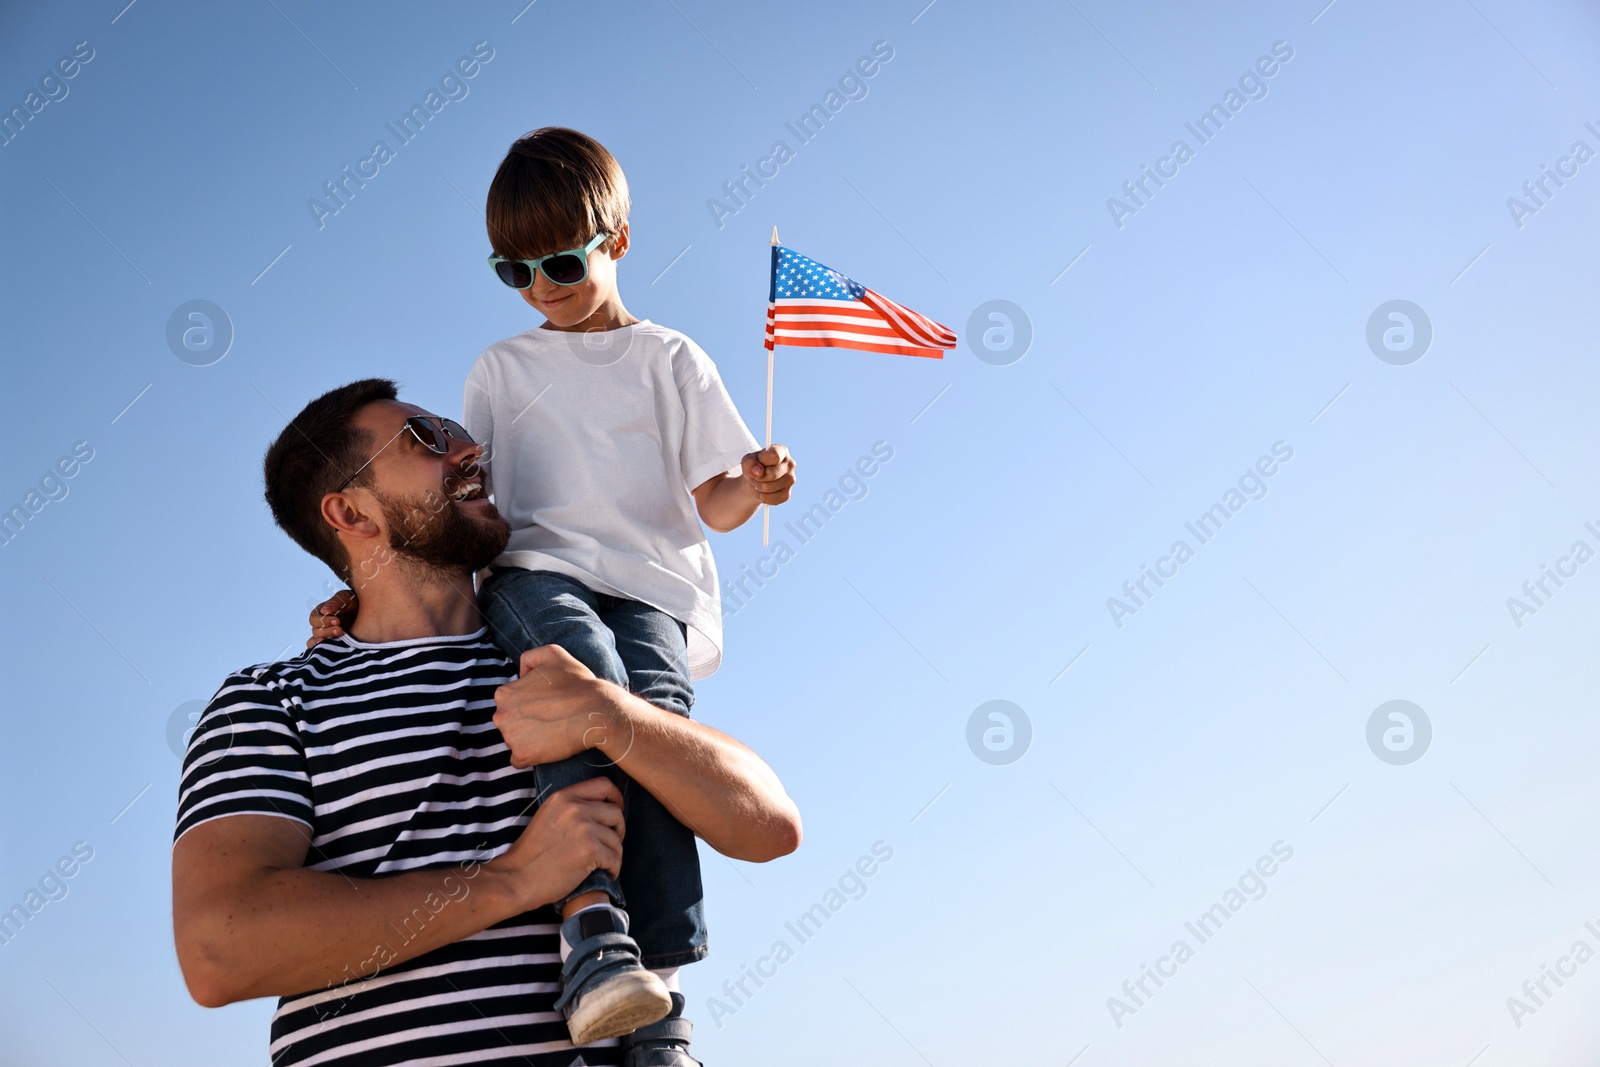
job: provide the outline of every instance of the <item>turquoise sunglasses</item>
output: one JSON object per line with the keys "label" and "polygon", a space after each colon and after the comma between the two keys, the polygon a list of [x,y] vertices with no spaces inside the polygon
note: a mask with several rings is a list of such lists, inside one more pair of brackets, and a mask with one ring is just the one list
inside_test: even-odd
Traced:
{"label": "turquoise sunglasses", "polygon": [[542,272],[547,279],[556,285],[571,286],[583,282],[587,276],[587,256],[610,235],[602,231],[583,247],[551,254],[531,260],[507,259],[498,255],[489,256],[488,262],[502,282],[513,289],[526,290],[532,285],[535,271]]}

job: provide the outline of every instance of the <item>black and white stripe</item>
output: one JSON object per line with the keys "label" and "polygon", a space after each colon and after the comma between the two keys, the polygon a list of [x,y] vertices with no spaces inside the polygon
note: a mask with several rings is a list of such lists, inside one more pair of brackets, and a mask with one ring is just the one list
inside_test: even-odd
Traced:
{"label": "black and white stripe", "polygon": [[[346,638],[325,642],[289,661],[246,668],[225,680],[198,723],[184,761],[175,838],[212,819],[241,814],[280,816],[304,823],[313,833],[306,866],[363,878],[488,860],[509,848],[533,813],[533,773],[515,768],[492,718],[495,688],[516,676],[511,662],[481,632],[373,645]],[[371,962],[351,960],[349,983],[281,999],[271,1026],[271,1061],[278,1067],[373,1067],[471,1064],[552,1067],[620,1062],[615,1041],[576,1050],[567,1040],[565,1023],[553,1008],[560,966],[556,913],[547,908],[519,916],[404,963],[372,971]],[[397,928],[391,945],[397,949],[411,931]]]}

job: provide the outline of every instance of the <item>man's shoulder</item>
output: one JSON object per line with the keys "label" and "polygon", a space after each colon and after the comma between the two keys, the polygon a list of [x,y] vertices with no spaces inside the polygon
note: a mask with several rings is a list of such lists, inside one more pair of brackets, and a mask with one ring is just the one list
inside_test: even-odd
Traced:
{"label": "man's shoulder", "polygon": [[490,639],[486,628],[467,634],[412,639],[381,643],[359,642],[347,636],[325,640],[290,658],[243,667],[228,676],[219,692],[235,689],[273,690],[318,688],[348,684],[359,678],[370,677],[375,684],[397,679],[401,675],[446,664],[465,672],[472,679],[490,680],[515,673],[515,665]]}

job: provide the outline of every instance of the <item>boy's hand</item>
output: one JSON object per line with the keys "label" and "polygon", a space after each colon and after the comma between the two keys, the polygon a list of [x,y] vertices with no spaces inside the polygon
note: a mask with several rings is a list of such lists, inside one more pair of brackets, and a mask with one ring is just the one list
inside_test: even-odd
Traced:
{"label": "boy's hand", "polygon": [[721,533],[729,532],[744,524],[763,504],[776,505],[788,500],[795,481],[795,464],[786,446],[775,444],[743,456],[738,473],[727,471],[716,475],[694,489],[692,494],[700,517],[709,528]]}
{"label": "boy's hand", "polygon": [[746,481],[755,492],[760,504],[777,505],[787,501],[795,481],[795,465],[786,446],[779,444],[773,444],[760,451],[748,454],[742,460],[742,470]]}
{"label": "boy's hand", "polygon": [[358,608],[355,594],[351,590],[345,589],[313,608],[309,618],[312,634],[305,645],[309,649],[324,640],[342,636],[347,626],[355,620]]}

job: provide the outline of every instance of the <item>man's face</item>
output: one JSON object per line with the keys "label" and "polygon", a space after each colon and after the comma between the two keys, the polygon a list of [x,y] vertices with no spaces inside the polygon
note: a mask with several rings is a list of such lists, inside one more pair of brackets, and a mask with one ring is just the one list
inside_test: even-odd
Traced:
{"label": "man's face", "polygon": [[[396,556],[430,569],[456,573],[477,571],[503,552],[511,529],[486,496],[479,460],[483,446],[450,439],[448,454],[440,455],[421,443],[405,425],[406,419],[418,415],[434,418],[428,411],[397,401],[377,401],[364,408],[355,421],[368,435],[376,454],[368,468],[367,490],[378,502],[389,545]],[[356,562],[356,578],[369,577]]]}

